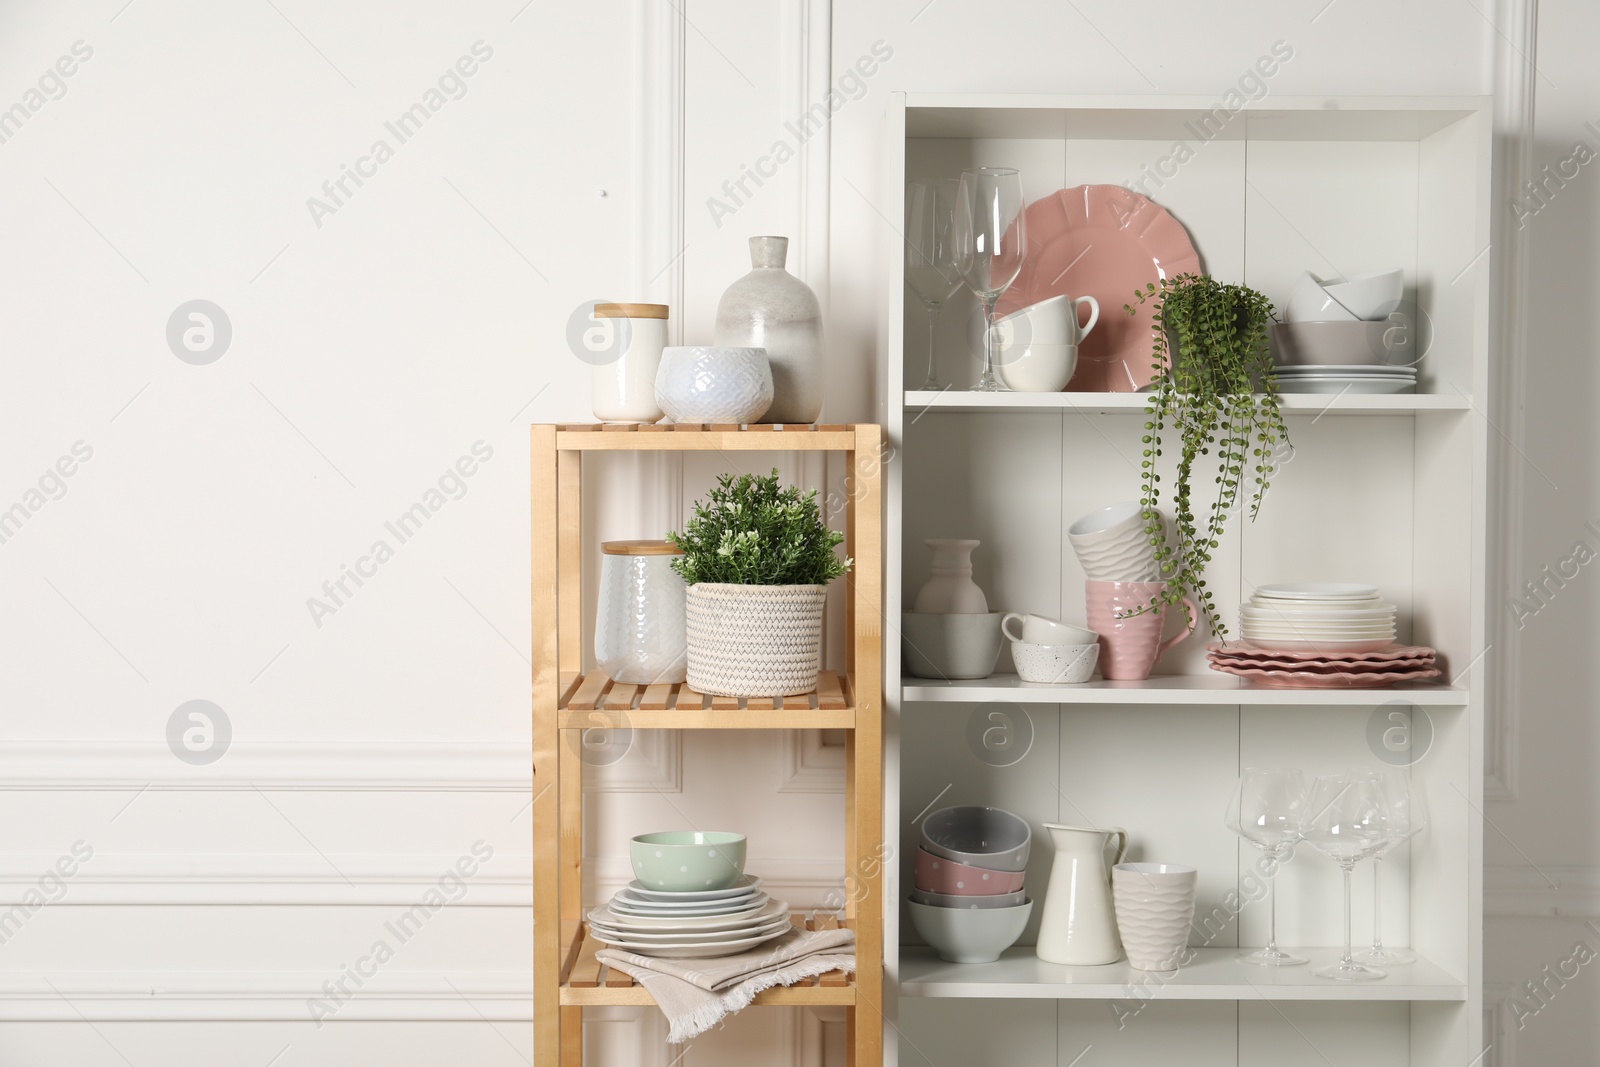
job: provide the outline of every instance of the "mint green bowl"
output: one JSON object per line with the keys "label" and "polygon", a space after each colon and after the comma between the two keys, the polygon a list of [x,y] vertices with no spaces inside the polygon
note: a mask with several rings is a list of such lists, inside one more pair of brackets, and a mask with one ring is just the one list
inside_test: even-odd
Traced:
{"label": "mint green bowl", "polygon": [[649,889],[684,892],[726,889],[734,885],[743,874],[747,847],[746,836],[736,833],[712,831],[666,831],[635,836],[630,842],[630,858],[635,876]]}

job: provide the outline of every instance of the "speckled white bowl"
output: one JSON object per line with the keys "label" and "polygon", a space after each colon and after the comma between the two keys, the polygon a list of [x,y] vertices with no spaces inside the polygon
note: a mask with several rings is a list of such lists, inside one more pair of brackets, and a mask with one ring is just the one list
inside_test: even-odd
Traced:
{"label": "speckled white bowl", "polygon": [[1098,662],[1100,647],[1098,643],[1079,645],[1051,645],[1012,641],[1011,648],[1018,675],[1023,681],[1039,683],[1076,684],[1089,681]]}

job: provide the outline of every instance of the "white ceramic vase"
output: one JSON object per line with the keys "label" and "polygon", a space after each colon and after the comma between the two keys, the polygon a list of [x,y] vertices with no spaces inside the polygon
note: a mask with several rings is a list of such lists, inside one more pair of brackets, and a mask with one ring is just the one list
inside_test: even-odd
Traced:
{"label": "white ceramic vase", "polygon": [[761,419],[764,423],[809,424],[817,420],[823,403],[823,337],[820,305],[811,288],[785,270],[788,238],[775,236],[750,237],[752,270],[729,286],[718,304],[713,341],[718,346],[759,347],[767,351],[773,382],[773,401]]}
{"label": "white ceramic vase", "polygon": [[931,577],[919,591],[914,604],[914,611],[923,614],[987,614],[989,610],[985,594],[972,578],[971,553],[982,543],[978,540],[958,539],[925,539],[924,543],[932,550]]}

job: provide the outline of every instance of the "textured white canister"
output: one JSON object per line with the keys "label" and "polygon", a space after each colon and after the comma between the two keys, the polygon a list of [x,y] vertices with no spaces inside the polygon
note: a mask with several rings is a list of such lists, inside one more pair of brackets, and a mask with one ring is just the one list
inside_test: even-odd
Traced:
{"label": "textured white canister", "polygon": [[602,560],[595,635],[595,657],[598,664],[614,681],[636,684],[683,682],[686,676],[686,586],[670,565],[682,552],[667,541],[618,541],[602,543]]}
{"label": "textured white canister", "polygon": [[597,303],[591,315],[596,320],[609,320],[614,344],[621,351],[609,362],[592,367],[592,406],[596,418],[606,423],[654,423],[664,416],[655,399],[655,384],[666,336],[669,311],[667,305],[630,303]]}

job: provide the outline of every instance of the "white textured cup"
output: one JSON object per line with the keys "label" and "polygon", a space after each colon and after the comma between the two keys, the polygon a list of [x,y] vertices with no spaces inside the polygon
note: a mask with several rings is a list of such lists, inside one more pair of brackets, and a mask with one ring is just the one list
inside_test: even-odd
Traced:
{"label": "white textured cup", "polygon": [[1113,896],[1117,924],[1130,966],[1136,969],[1154,971],[1172,971],[1179,967],[1187,944],[1195,907],[1197,872],[1194,867],[1160,863],[1124,863],[1115,865],[1112,872]]}
{"label": "white textured cup", "polygon": [[1145,531],[1141,504],[1137,501],[1127,501],[1102,508],[1080,518],[1069,527],[1068,537],[1089,580],[1114,581],[1153,581],[1159,578],[1155,549]]}
{"label": "white textured cup", "polygon": [[[1003,635],[1014,642],[1024,642],[1043,645],[1080,645],[1097,643],[1099,636],[1095,631],[1038,615],[1011,612],[1005,614],[1001,623]],[[1020,630],[1013,632],[1013,619],[1020,622]]]}

